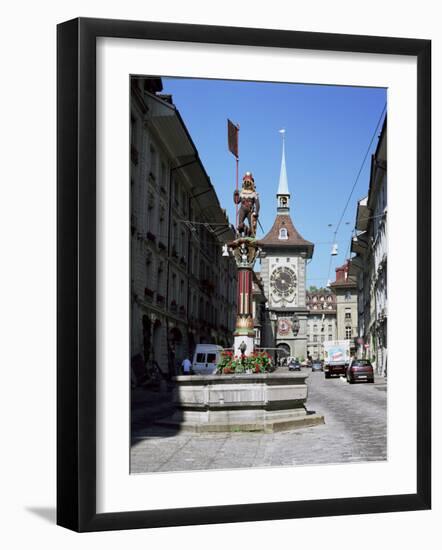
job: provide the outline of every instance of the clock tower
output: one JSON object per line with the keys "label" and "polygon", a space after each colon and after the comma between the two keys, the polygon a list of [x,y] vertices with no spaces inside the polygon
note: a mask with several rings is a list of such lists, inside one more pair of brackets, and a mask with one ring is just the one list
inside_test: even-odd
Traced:
{"label": "clock tower", "polygon": [[290,214],[290,205],[291,195],[289,190],[285,158],[285,130],[281,130],[282,138],[282,157],[279,183],[276,196],[277,212],[273,226],[264,238],[258,243],[262,250],[261,271],[265,294],[267,298],[266,309],[266,316],[263,333],[264,346],[270,348],[282,348],[291,356],[297,357],[301,360],[307,358],[307,316],[308,310],[306,306],[306,268],[307,260],[312,258],[314,245],[302,237],[295,227]]}

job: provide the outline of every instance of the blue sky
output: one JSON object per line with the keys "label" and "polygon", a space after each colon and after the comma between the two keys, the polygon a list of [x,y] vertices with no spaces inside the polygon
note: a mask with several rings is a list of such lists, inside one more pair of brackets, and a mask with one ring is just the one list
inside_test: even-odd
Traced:
{"label": "blue sky", "polygon": [[[227,118],[240,125],[239,140],[239,166],[240,180],[246,170],[253,173],[261,204],[260,221],[266,233],[270,228],[276,215],[276,193],[279,179],[282,145],[279,129],[286,128],[286,161],[291,200],[291,217],[302,236],[316,244],[314,254],[307,271],[307,285],[324,286],[328,277],[333,233],[340,218],[376,126],[387,100],[387,90],[382,88],[369,88],[233,81],[163,78],[163,93],[170,93],[187,127],[198,150],[202,161],[215,187],[222,206],[227,209],[231,223],[236,219],[232,193],[235,187],[235,159],[227,148]],[[334,280],[334,268],[344,263],[354,225],[357,200],[367,195],[371,154],[377,146],[380,125],[337,235],[339,254],[331,259],[330,278]],[[259,231],[258,238],[264,235]]]}

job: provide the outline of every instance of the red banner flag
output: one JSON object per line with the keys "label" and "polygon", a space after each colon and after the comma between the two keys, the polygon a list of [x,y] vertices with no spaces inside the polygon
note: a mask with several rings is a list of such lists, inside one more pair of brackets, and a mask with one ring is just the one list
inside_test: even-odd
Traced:
{"label": "red banner flag", "polygon": [[239,128],[228,119],[227,121],[228,125],[228,148],[231,153],[238,159],[238,132]]}

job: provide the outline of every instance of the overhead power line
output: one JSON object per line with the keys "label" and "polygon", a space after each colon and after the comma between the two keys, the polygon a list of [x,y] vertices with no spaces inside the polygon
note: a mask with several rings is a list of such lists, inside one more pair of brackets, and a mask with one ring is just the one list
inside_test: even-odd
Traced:
{"label": "overhead power line", "polygon": [[[387,103],[385,103],[376,125],[368,146],[357,174],[351,189],[347,200],[334,232],[334,241],[339,229],[349,204],[355,188],[357,184],[370,151],[374,140],[377,134],[380,125],[387,107]],[[332,260],[333,256],[331,255],[330,257],[328,273],[328,278],[330,277],[330,273],[332,264]]]}

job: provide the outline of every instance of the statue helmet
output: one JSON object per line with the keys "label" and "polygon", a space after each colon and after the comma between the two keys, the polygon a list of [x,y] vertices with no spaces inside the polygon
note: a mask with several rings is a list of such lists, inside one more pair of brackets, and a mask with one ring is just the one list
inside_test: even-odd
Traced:
{"label": "statue helmet", "polygon": [[254,179],[252,173],[248,171],[244,174],[243,181],[244,182],[248,181],[254,183]]}

